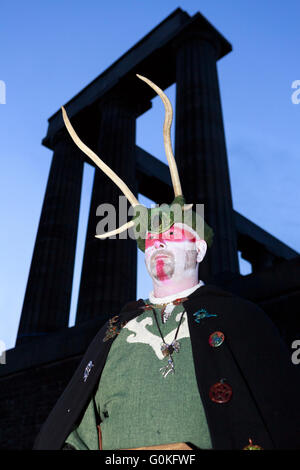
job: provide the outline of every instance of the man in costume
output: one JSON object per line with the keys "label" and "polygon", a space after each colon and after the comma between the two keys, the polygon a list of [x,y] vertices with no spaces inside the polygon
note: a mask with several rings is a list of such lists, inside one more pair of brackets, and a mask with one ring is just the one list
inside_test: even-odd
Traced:
{"label": "man in costume", "polygon": [[164,140],[175,196],[173,203],[167,208],[155,208],[145,212],[127,186],[77,136],[63,108],[63,116],[67,129],[75,142],[122,190],[134,208],[134,218],[121,228],[96,237],[104,238],[130,228],[134,230],[139,248],[145,252],[145,263],[153,282],[153,289],[148,299],[131,302],[118,314],[111,317],[96,335],[69,384],[49,416],[35,442],[34,449],[70,449],[87,450],[104,449],[295,449],[300,447],[299,373],[291,362],[290,355],[274,326],[262,310],[250,302],[198,280],[198,267],[212,241],[212,231],[198,214],[184,201],[170,139],[172,108],[166,95],[154,84],[144,77],[139,76],[159,94],[165,106]]}

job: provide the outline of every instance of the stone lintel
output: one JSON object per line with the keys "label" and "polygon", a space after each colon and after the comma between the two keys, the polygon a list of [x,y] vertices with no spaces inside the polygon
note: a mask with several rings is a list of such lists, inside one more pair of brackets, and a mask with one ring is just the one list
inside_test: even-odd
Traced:
{"label": "stone lintel", "polygon": [[[233,279],[218,283],[218,285],[231,292],[247,299],[262,306],[271,301],[276,303],[276,299],[285,296],[290,296],[292,297],[295,292],[299,295],[300,291],[299,285],[300,269],[300,255],[299,257],[289,260],[285,260],[269,268],[244,276],[237,276]],[[288,312],[283,313],[288,314]]]}
{"label": "stone lintel", "polygon": [[[192,18],[184,11],[178,8],[148,34],[137,43],[107,69],[64,105],[70,118],[74,117],[86,108],[92,106],[109,92],[114,89],[131,96],[139,102],[144,103],[141,107],[140,115],[147,109],[147,102],[157,94],[134,76],[138,73],[146,76],[158,84],[163,90],[174,83],[176,79],[174,46],[179,37],[183,36],[190,31],[203,34],[203,38],[218,43],[218,52],[217,59],[221,58],[232,50],[231,44],[198,12]],[[51,138],[64,126],[60,109],[48,119],[49,124],[46,138],[41,143],[51,149]]]}
{"label": "stone lintel", "polygon": [[[153,196],[153,187],[155,187],[156,203],[160,204],[164,202],[169,204],[173,199],[173,194],[169,169],[167,165],[136,145],[137,178],[139,182],[139,193],[151,199]],[[235,226],[237,231],[238,241],[238,249],[245,253],[251,244],[261,247],[276,258],[280,258],[284,260],[294,259],[300,254],[276,238],[236,211],[233,211],[234,215]]]}
{"label": "stone lintel", "polygon": [[265,251],[277,258],[287,259],[292,259],[300,255],[297,252],[282,242],[242,215],[235,211],[234,213],[235,219],[235,223],[239,238],[238,240],[239,250],[245,253],[245,259],[247,259],[247,250],[251,242],[264,247]]}

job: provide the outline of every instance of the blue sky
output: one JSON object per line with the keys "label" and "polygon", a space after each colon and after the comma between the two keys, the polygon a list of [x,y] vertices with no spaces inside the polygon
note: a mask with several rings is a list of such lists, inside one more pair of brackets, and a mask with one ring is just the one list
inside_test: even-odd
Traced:
{"label": "blue sky", "polygon": [[[0,104],[0,211],[1,220],[0,241],[0,337],[8,349],[14,346],[52,153],[40,143],[46,133],[48,118],[173,11],[179,6],[192,15],[199,11],[233,44],[233,52],[218,62],[218,67],[234,208],[296,250],[300,251],[299,135],[300,104],[292,104],[292,82],[300,80],[299,59],[299,25],[300,3],[294,0],[284,2],[277,0],[208,0],[204,1],[184,0],[112,0],[108,2],[92,0],[48,0],[2,1],[0,8],[0,79],[6,84],[6,104]],[[137,120],[137,144],[165,161],[162,137],[163,112],[159,98],[154,98],[153,109]],[[90,166],[85,167],[70,322],[71,326],[74,322],[83,245],[93,171]],[[138,296],[146,296],[151,286],[144,269],[142,258],[139,258]],[[174,104],[175,85],[166,90]],[[243,263],[243,272],[247,273],[247,266]]]}

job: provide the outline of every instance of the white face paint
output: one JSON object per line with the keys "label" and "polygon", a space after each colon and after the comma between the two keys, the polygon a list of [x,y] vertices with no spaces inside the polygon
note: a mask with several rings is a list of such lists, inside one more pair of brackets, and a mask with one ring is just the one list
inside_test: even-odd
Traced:
{"label": "white face paint", "polygon": [[145,262],[148,272],[152,279],[154,284],[163,295],[167,295],[173,291],[180,291],[198,283],[198,263],[203,259],[206,249],[206,244],[204,240],[199,240],[191,230],[182,224],[174,224],[170,229],[160,234],[157,234],[148,232],[145,245]]}
{"label": "white face paint", "polygon": [[151,277],[158,281],[167,283],[171,281],[178,281],[183,278],[188,277],[193,273],[197,266],[197,251],[194,243],[186,241],[180,243],[175,241],[171,242],[165,240],[156,242],[153,248],[149,248],[145,253],[145,261],[147,269]]}

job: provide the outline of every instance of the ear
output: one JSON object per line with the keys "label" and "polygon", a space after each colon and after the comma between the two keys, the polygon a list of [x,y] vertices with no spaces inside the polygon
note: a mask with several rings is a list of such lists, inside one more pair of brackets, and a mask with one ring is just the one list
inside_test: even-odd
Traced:
{"label": "ear", "polygon": [[207,243],[205,242],[206,241],[202,239],[200,240],[196,240],[196,244],[197,256],[197,261],[198,263],[202,262],[202,261],[205,256],[207,249]]}

